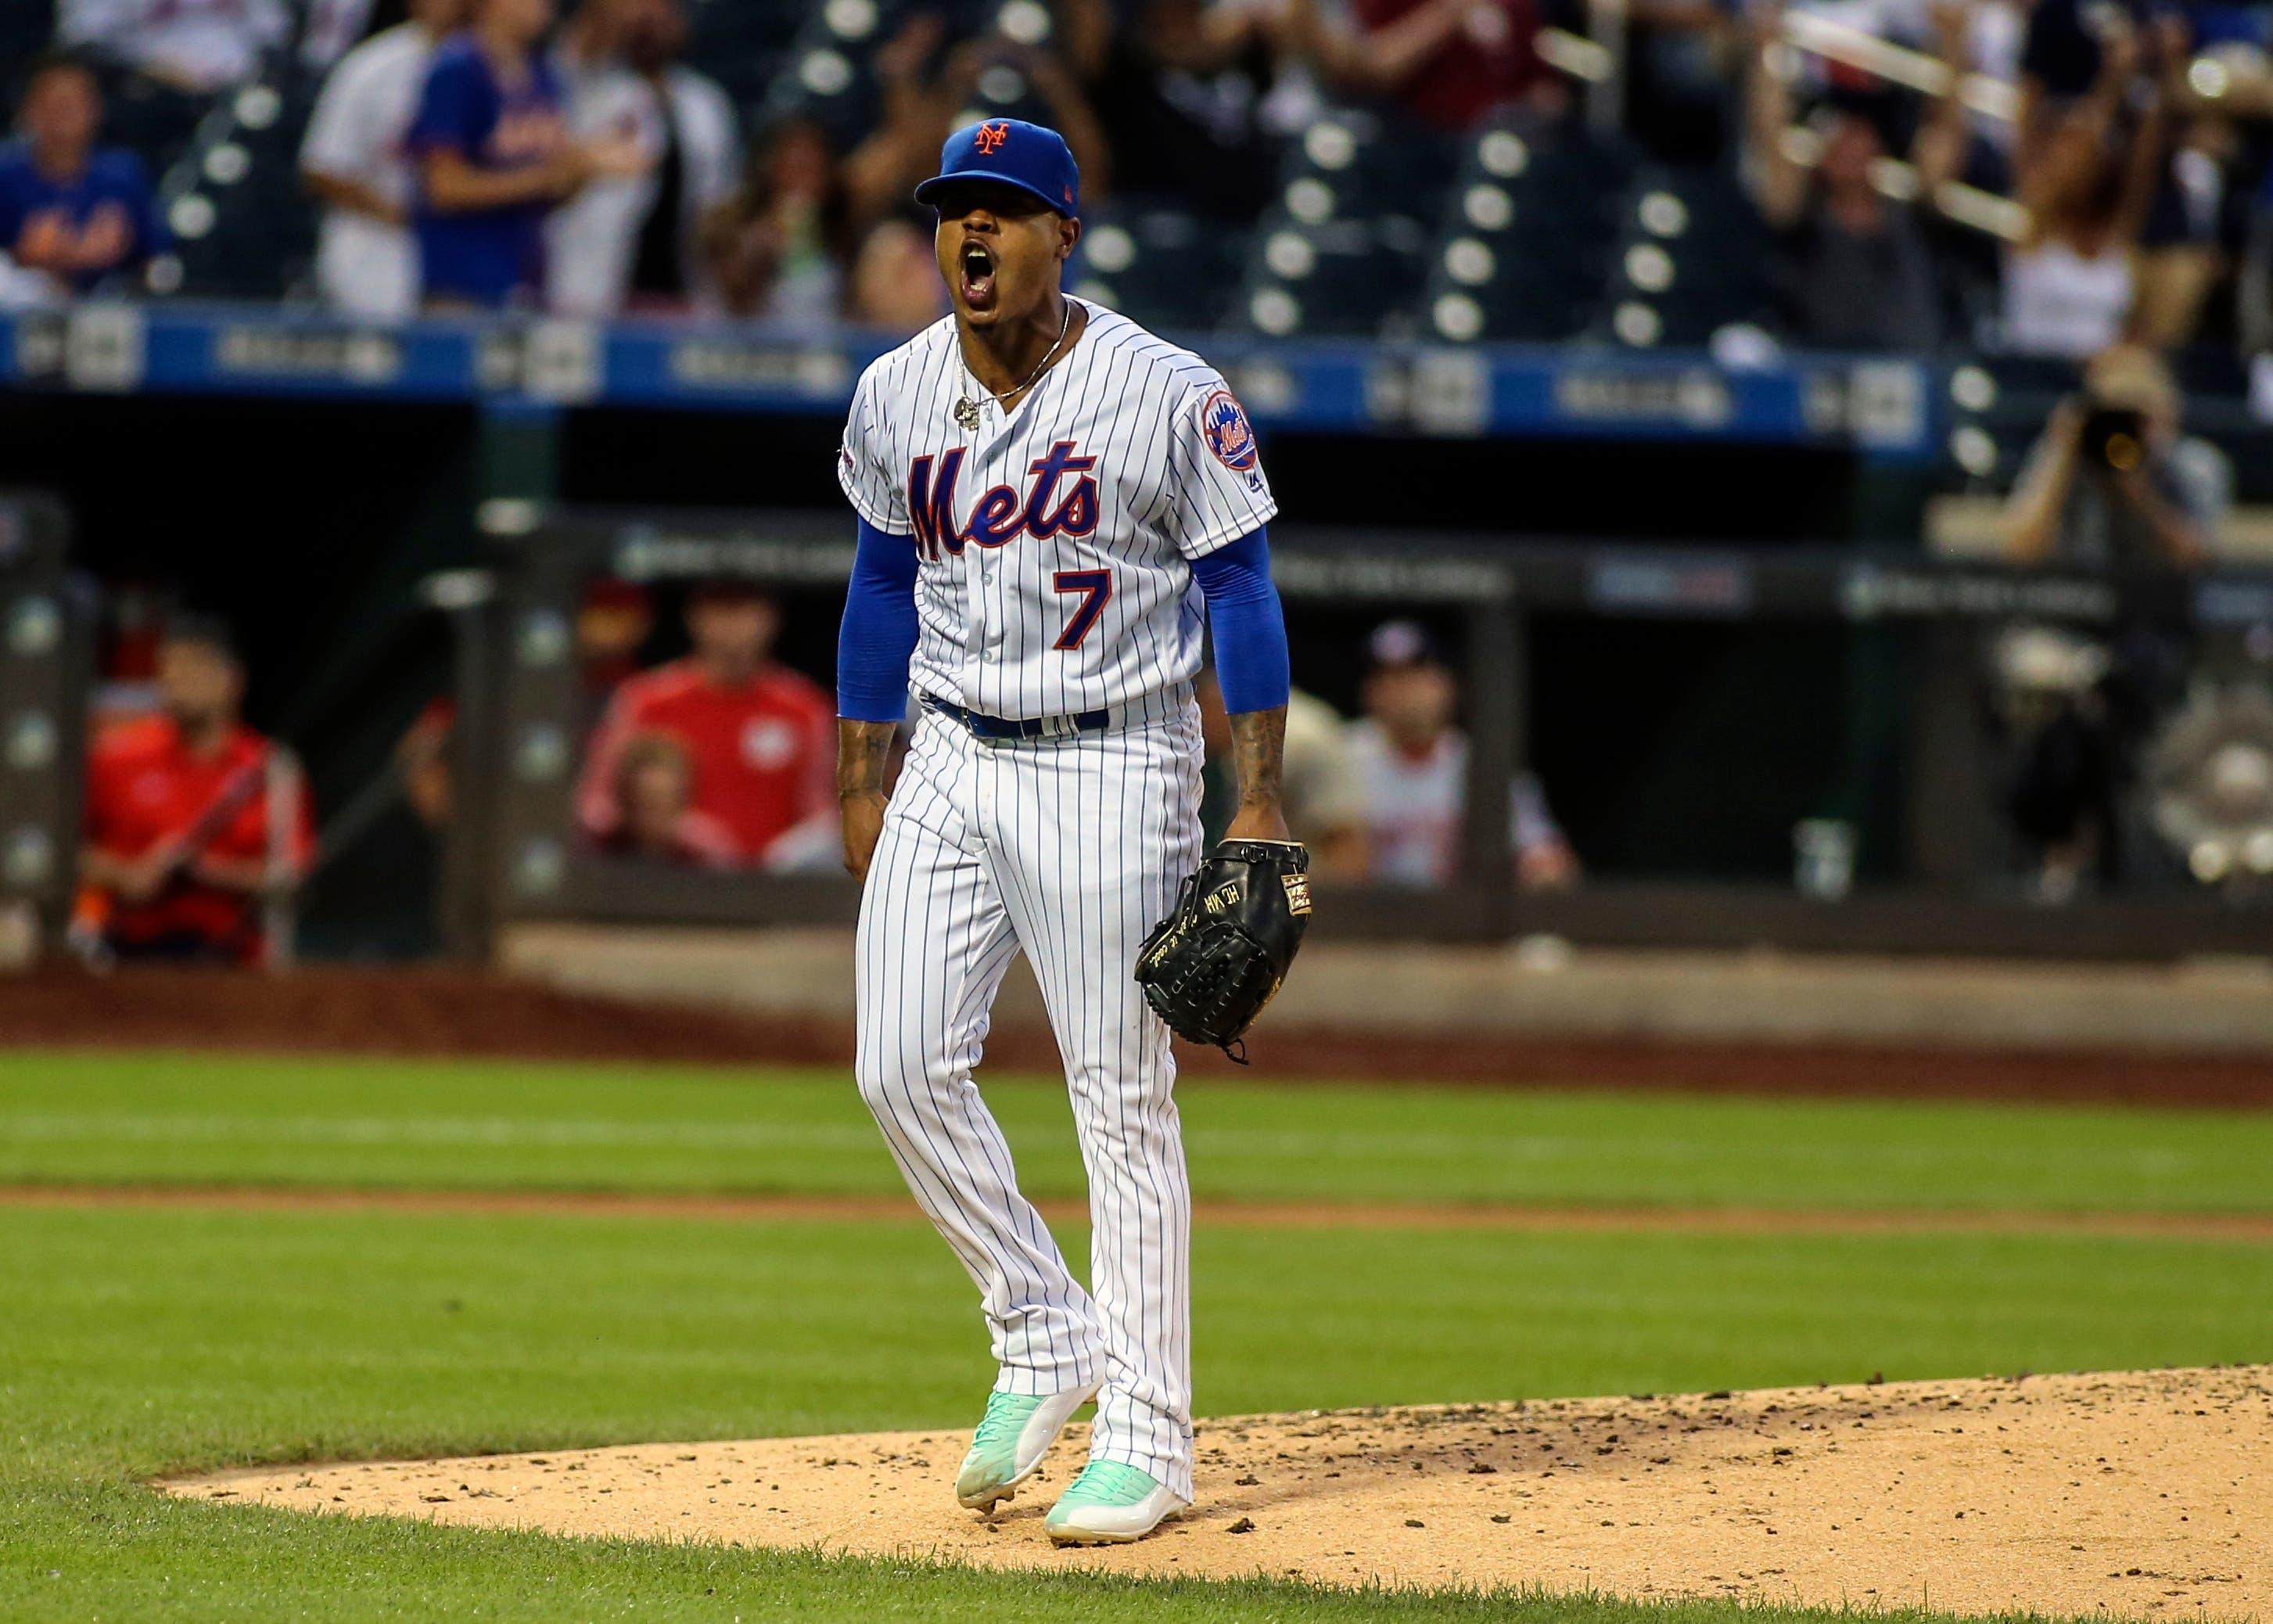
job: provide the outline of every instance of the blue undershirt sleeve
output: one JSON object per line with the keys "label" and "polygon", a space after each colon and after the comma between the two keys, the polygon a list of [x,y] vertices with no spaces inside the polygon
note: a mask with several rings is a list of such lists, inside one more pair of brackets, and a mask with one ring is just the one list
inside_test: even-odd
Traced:
{"label": "blue undershirt sleeve", "polygon": [[1190,563],[1209,609],[1218,680],[1228,714],[1275,709],[1287,704],[1290,690],[1289,655],[1281,602],[1271,578],[1266,528],[1258,529]]}
{"label": "blue undershirt sleeve", "polygon": [[857,552],[840,628],[836,679],[839,717],[848,720],[896,723],[905,717],[908,703],[910,664],[919,635],[914,591],[919,565],[912,538],[883,532],[865,520],[858,521]]}

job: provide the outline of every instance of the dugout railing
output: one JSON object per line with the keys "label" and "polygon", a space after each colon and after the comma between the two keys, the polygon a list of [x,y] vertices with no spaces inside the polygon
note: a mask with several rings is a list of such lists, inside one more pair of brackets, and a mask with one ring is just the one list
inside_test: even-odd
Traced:
{"label": "dugout railing", "polygon": [[[2273,908],[2203,891],[2094,898],[2052,908],[1984,883],[1991,791],[1983,779],[1977,647],[1987,630],[2018,620],[2101,629],[2145,612],[2221,635],[2273,623],[2273,573],[2131,579],[2074,570],[2027,570],[1860,550],[1557,544],[1274,526],[1274,569],[1292,616],[1319,606],[1376,615],[1422,612],[1455,626],[1472,755],[1458,883],[1437,890],[1369,885],[1337,891],[1319,925],[1332,934],[1480,941],[1543,933],[1606,944],[2149,959],[2264,951],[2273,944]],[[1900,754],[1905,801],[1898,872],[1830,902],[1802,895],[1789,884],[1663,879],[1596,879],[1567,892],[1528,895],[1516,886],[1501,791],[1522,763],[1536,697],[1526,645],[1531,622],[1543,615],[1624,620],[1836,623],[1863,633],[1907,628],[1901,726],[1882,748]],[[808,597],[811,614],[833,616],[852,557],[844,524],[829,514],[581,511],[502,500],[481,515],[499,562],[486,577],[456,577],[440,594],[455,618],[461,722],[455,736],[458,793],[443,906],[452,943],[479,955],[500,928],[522,920],[726,926],[850,922],[858,898],[842,876],[715,871],[624,861],[590,849],[579,835],[571,795],[592,710],[574,659],[575,618],[586,583],[603,575],[664,587],[731,575]],[[1734,784],[1697,792],[1741,795]]]}
{"label": "dugout railing", "polygon": [[63,503],[43,493],[0,492],[0,914],[11,916],[6,935],[26,951],[59,937],[71,914],[79,831],[87,693],[95,616],[94,592],[66,570],[69,523]]}

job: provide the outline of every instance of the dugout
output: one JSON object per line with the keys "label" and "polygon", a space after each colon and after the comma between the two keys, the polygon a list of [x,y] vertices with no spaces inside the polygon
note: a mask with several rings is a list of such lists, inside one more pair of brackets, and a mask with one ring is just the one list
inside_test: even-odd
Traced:
{"label": "dugout", "polygon": [[[2159,592],[2164,612],[2217,628],[2273,605],[2273,576],[2132,583],[1843,549],[1602,546],[1287,525],[1274,533],[1274,561],[1294,632],[1296,681],[1339,698],[1353,679],[1347,651],[1362,628],[1392,614],[1424,616],[1458,651],[1474,753],[1458,883],[1444,890],[1372,886],[1339,891],[1319,921],[1325,934],[1480,941],[1540,932],[1624,945],[1752,946],[2126,958],[2256,950],[2268,923],[2261,908],[2199,891],[2111,898],[2052,911],[1999,890],[1984,868],[1992,833],[1963,650],[1984,628],[2017,619],[2101,626]],[[600,855],[578,837],[568,798],[589,704],[577,692],[572,623],[586,584],[604,575],[670,589],[727,575],[765,583],[785,600],[792,638],[809,646],[829,635],[851,551],[839,522],[814,514],[585,509],[501,500],[483,509],[499,567],[466,584],[454,620],[465,719],[457,756],[467,776],[451,863],[459,943],[470,951],[507,922],[549,920],[721,926],[849,923],[858,898],[841,876],[677,870]],[[1591,883],[1564,895],[1527,895],[1515,888],[1496,786],[1522,765],[1650,790],[1669,771],[1662,836],[1644,823],[1629,837],[1652,861],[1598,868]],[[1561,649],[1587,637],[1665,636],[1682,648],[1807,649],[1842,671],[1842,681],[1779,697],[1746,659],[1684,690],[1572,694]],[[1829,807],[1856,807],[1886,840],[1854,893],[1834,902],[1797,894],[1790,882],[1792,825]],[[1671,704],[1752,753],[1669,763],[1665,737],[1632,726]],[[1760,853],[1752,874],[1682,864],[1748,844]],[[1875,682],[1900,703],[1857,703]]]}

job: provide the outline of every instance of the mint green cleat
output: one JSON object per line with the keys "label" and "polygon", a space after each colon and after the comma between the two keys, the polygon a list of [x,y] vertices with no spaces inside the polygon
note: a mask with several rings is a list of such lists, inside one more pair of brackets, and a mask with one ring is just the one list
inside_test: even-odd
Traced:
{"label": "mint green cleat", "polygon": [[1188,1503],[1141,1470],[1120,1462],[1091,1460],[1046,1517],[1046,1532],[1058,1545],[1088,1545],[1130,1542],[1145,1537],[1164,1520],[1184,1509]]}
{"label": "mint green cleat", "polygon": [[958,1472],[955,1492],[961,1506],[985,1513],[1013,1497],[1016,1487],[1032,1475],[1068,1419],[1095,1394],[1092,1387],[1052,1395],[1035,1396],[994,1392]]}

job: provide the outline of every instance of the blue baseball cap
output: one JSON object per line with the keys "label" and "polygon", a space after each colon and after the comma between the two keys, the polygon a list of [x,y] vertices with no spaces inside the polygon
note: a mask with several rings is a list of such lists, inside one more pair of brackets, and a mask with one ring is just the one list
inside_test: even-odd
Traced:
{"label": "blue baseball cap", "polygon": [[982,121],[953,132],[942,146],[940,174],[915,187],[914,197],[919,204],[933,205],[942,190],[958,182],[980,181],[1009,185],[1032,196],[1050,209],[1068,217],[1078,217],[1080,174],[1065,139],[1053,130],[1023,120],[1004,118]]}

